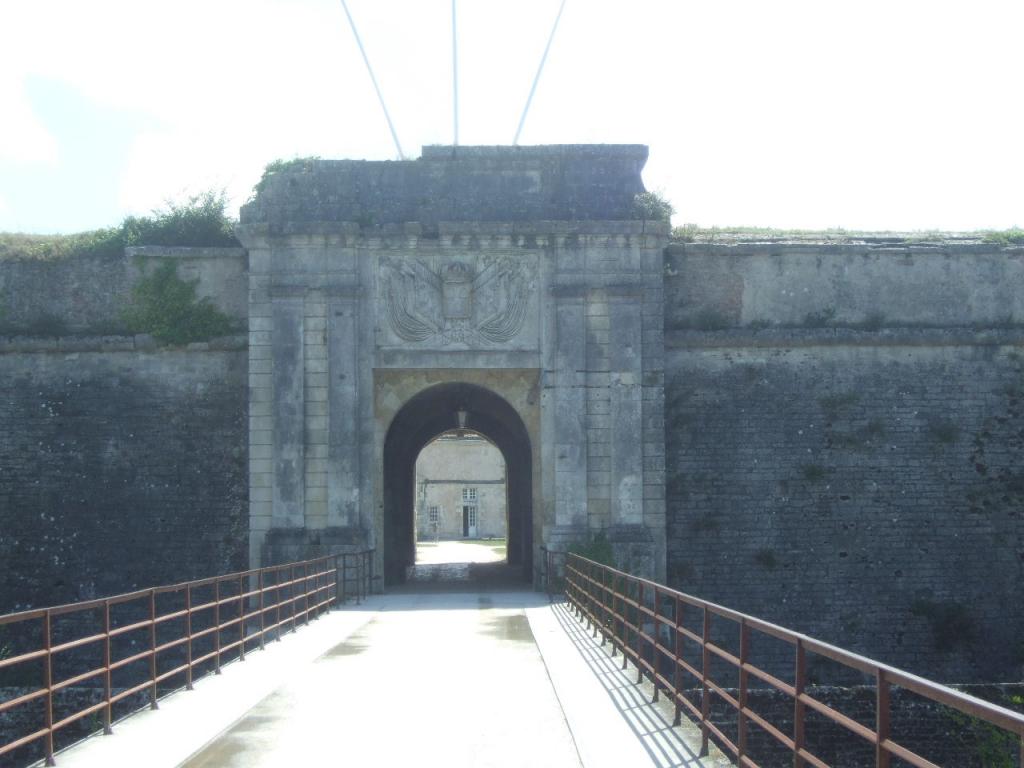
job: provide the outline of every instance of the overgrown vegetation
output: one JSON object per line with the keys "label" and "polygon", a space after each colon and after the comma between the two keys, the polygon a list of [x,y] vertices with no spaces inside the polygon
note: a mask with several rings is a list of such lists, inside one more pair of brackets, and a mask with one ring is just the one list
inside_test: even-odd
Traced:
{"label": "overgrown vegetation", "polygon": [[1024,244],[1024,229],[1014,227],[1006,230],[989,232],[983,237],[984,242],[1005,245],[1017,245]]}
{"label": "overgrown vegetation", "polygon": [[612,567],[617,567],[612,546],[603,532],[600,532],[591,537],[589,541],[576,543],[569,546],[567,551],[598,563]]}
{"label": "overgrown vegetation", "polygon": [[124,311],[124,322],[134,333],[148,333],[158,340],[170,344],[184,344],[206,340],[231,333],[234,328],[231,320],[216,308],[208,298],[198,298],[196,291],[198,280],[186,281],[178,277],[176,265],[173,261],[166,260],[161,262],[151,274],[141,279],[133,289],[133,304]]}
{"label": "overgrown vegetation", "polygon": [[671,203],[662,195],[656,192],[646,192],[635,195],[633,203],[633,218],[649,221],[660,221],[669,222],[675,210]]}
{"label": "overgrown vegetation", "polygon": [[817,229],[783,228],[748,226],[716,226],[704,227],[694,223],[687,223],[672,229],[671,240],[677,243],[729,241],[781,241],[804,240],[839,242],[865,240],[912,244],[938,243],[952,241],[982,242],[1005,245],[1018,245],[1024,243],[1024,229],[1017,227],[999,231],[956,232],[937,230],[920,230],[912,231],[847,229],[840,227],[832,227]]}
{"label": "overgrown vegetation", "polygon": [[271,177],[276,174],[287,171],[300,171],[306,173],[310,172],[314,163],[322,158],[318,156],[295,157],[289,160],[277,159],[272,161],[266,165],[260,178],[253,188],[253,197],[264,191]]}
{"label": "overgrown vegetation", "polygon": [[226,214],[227,201],[224,192],[208,191],[190,198],[184,203],[169,202],[165,208],[156,210],[149,216],[128,216],[116,227],[66,235],[40,235],[16,233],[0,233],[0,259],[23,259],[52,260],[73,257],[119,257],[127,246],[152,245],[200,247],[230,247],[239,245],[233,234],[233,222]]}
{"label": "overgrown vegetation", "polygon": [[960,646],[970,644],[976,636],[975,623],[966,606],[954,601],[936,601],[925,599],[917,599],[910,605],[910,614],[928,619],[931,626],[935,649],[941,652],[948,652]]}
{"label": "overgrown vegetation", "polygon": [[[953,710],[947,710],[948,716],[958,732],[972,734],[976,740],[975,753],[980,765],[986,768],[1014,768],[1019,765],[1014,756],[1019,747],[1019,739],[1016,735],[982,719]],[[1012,694],[1005,696],[1004,700],[994,702],[1018,711],[1024,702],[1024,696]]]}
{"label": "overgrown vegetation", "polygon": [[776,239],[805,237],[828,238],[844,238],[860,234],[865,235],[870,234],[883,235],[892,233],[880,232],[876,233],[858,232],[841,228],[811,229],[794,229],[750,226],[720,226],[702,227],[695,223],[688,223],[672,229],[671,240],[677,242],[693,242],[699,239],[712,242],[720,237],[741,236],[753,238]]}

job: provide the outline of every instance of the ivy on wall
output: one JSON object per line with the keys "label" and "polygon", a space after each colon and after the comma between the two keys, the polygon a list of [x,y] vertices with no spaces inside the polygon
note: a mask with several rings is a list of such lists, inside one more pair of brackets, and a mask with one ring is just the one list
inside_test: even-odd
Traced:
{"label": "ivy on wall", "polygon": [[177,274],[177,265],[172,261],[162,261],[151,274],[141,279],[133,289],[133,304],[124,311],[124,322],[134,333],[148,333],[158,340],[168,344],[187,344],[229,334],[234,330],[234,325],[229,317],[218,310],[208,298],[198,298],[196,288],[199,280],[183,281]]}

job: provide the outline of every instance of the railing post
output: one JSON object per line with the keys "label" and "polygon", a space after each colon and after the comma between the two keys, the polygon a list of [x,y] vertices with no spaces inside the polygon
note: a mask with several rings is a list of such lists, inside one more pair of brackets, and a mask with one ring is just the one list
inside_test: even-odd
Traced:
{"label": "railing post", "polygon": [[245,632],[246,616],[245,596],[244,575],[240,574],[238,579],[239,597],[239,606],[238,610],[239,624],[239,661],[245,661],[245,652],[246,630]]}
{"label": "railing post", "polygon": [[281,621],[281,575],[282,569],[279,568],[274,571],[275,575],[275,640],[280,642],[282,633]]}
{"label": "railing post", "polygon": [[111,668],[112,660],[111,637],[111,623],[110,600],[104,600],[104,647],[103,654],[104,676],[104,696],[105,700],[104,715],[104,724],[103,731],[105,735],[110,735],[112,731],[112,673]]}
{"label": "railing post", "polygon": [[654,692],[652,702],[659,701],[660,683],[658,679],[659,663],[661,657],[660,650],[660,591],[656,584],[653,588],[653,608],[654,612],[653,625],[652,659]]}
{"label": "railing post", "polygon": [[46,689],[45,708],[45,723],[47,731],[45,739],[45,765],[50,766],[55,766],[54,753],[53,722],[53,692],[52,647],[52,618],[51,613],[48,608],[43,615],[43,640],[46,653],[43,666],[44,678],[44,685]]}
{"label": "railing post", "polygon": [[347,592],[348,562],[348,553],[341,553],[341,570],[339,576],[341,593],[340,594],[339,600],[341,604],[347,603],[348,596]]}
{"label": "railing post", "polygon": [[289,566],[288,590],[289,606],[290,607],[289,618],[291,625],[291,632],[294,633],[297,629],[297,623],[296,612],[297,614],[295,595],[295,566],[293,564]]}
{"label": "railing post", "polygon": [[683,626],[683,616],[684,604],[677,595],[674,599],[674,644],[673,692],[674,696],[674,714],[673,725],[679,725],[681,721],[681,707],[679,701],[681,682],[681,676],[680,659],[683,655],[682,648],[683,635],[679,628]]}
{"label": "railing post", "polygon": [[629,607],[628,603],[629,597],[629,582],[624,574],[616,577],[621,585],[620,590],[620,605],[622,612],[621,624],[622,634],[621,640],[622,646],[622,668],[623,672],[627,669],[629,653]]}
{"label": "railing post", "polygon": [[642,581],[636,580],[637,594],[636,605],[637,603],[636,616],[636,631],[637,677],[636,684],[642,683],[643,673],[642,661],[644,632],[643,633],[644,619],[643,621],[644,614],[642,608],[644,606],[643,589]]}
{"label": "railing post", "polygon": [[308,562],[303,562],[303,578],[302,585],[304,612],[304,625],[308,626],[310,620],[309,616],[310,612],[309,589],[309,566]]}
{"label": "railing post", "polygon": [[796,654],[794,682],[794,764],[795,768],[802,768],[807,763],[800,753],[804,747],[805,739],[805,705],[801,699],[806,683],[806,654],[802,639],[797,637],[795,647]]}
{"label": "railing post", "polygon": [[619,614],[615,610],[615,600],[618,596],[618,591],[615,587],[615,575],[613,571],[608,571],[608,640],[611,645],[611,657],[614,658],[618,648],[618,638],[615,632],[615,621]]}
{"label": "railing post", "polygon": [[890,688],[888,680],[884,671],[879,668],[876,673],[876,729],[877,733],[876,756],[876,768],[889,768],[891,761],[890,753],[882,744],[891,736],[890,702]]}
{"label": "railing post", "polygon": [[260,649],[265,651],[265,606],[264,583],[264,570],[261,568],[258,572],[258,598],[260,637]]}
{"label": "railing post", "polygon": [[362,554],[356,554],[356,579],[355,590],[356,604],[360,606],[361,602],[362,582],[361,583],[362,575],[363,558]]}
{"label": "railing post", "polygon": [[609,613],[608,604],[608,597],[610,591],[608,587],[608,570],[602,567],[600,571],[601,576],[599,585],[600,595],[601,645],[603,647],[608,640],[607,634],[605,630],[607,626]]}
{"label": "railing post", "polygon": [[220,583],[219,579],[214,579],[214,630],[213,634],[215,655],[214,656],[215,674],[221,674],[220,663],[221,658],[220,653],[221,640],[220,635]]}
{"label": "railing post", "polygon": [[193,690],[193,648],[192,625],[192,583],[186,584],[186,592],[185,605],[186,613],[185,617],[186,623],[186,668],[185,672],[186,676],[186,690]]}
{"label": "railing post", "polygon": [[375,567],[373,550],[368,550],[367,554],[368,568],[369,571],[368,594],[373,594],[373,586],[375,574]]}
{"label": "railing post", "polygon": [[318,559],[314,566],[313,580],[314,578],[313,588],[314,620],[319,618],[322,612],[322,601],[320,591],[322,572],[321,567],[323,562]]}
{"label": "railing post", "polygon": [[701,679],[702,687],[701,710],[701,757],[707,756],[709,752],[709,731],[708,724],[710,717],[710,691],[708,683],[711,661],[711,653],[707,646],[710,641],[710,623],[711,615],[708,607],[704,605],[703,612],[702,641],[702,658]]}
{"label": "railing post", "polygon": [[150,709],[154,710],[158,708],[157,699],[157,662],[156,615],[156,593],[155,589],[149,589],[149,595],[150,633],[150,674],[151,678],[150,695]]}
{"label": "railing post", "polygon": [[739,710],[737,716],[738,735],[737,737],[738,757],[742,758],[746,755],[747,749],[748,721],[744,710],[748,707],[748,673],[745,668],[749,656],[750,634],[750,629],[746,619],[742,618],[740,622],[739,655]]}

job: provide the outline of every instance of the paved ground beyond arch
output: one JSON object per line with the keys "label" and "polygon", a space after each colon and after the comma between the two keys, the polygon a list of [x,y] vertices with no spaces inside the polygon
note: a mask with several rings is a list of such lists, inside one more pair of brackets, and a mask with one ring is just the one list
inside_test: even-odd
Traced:
{"label": "paved ground beyond arch", "polygon": [[95,737],[57,757],[60,768],[119,765],[180,766],[187,768],[346,765],[482,766],[610,767],[728,765],[719,755],[697,760],[695,728],[671,728],[671,712],[650,705],[650,690],[634,684],[635,671],[623,673],[561,604],[549,604],[546,597],[532,592],[469,592],[401,593],[370,598],[364,605],[335,611],[241,663],[230,664],[219,679],[204,678],[193,692],[181,692],[161,701],[161,711],[141,713],[117,725],[114,737]]}

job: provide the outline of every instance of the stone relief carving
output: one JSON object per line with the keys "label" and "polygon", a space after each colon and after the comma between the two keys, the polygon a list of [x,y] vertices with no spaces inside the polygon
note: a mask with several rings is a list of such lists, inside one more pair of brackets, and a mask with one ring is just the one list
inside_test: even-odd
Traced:
{"label": "stone relief carving", "polygon": [[535,266],[506,257],[481,257],[475,265],[460,261],[451,261],[436,270],[422,259],[399,259],[383,257],[380,262],[380,294],[390,328],[402,340],[415,343],[434,343],[443,346],[456,343],[469,344],[501,344],[509,341],[517,335],[525,323],[531,293],[536,290]]}

